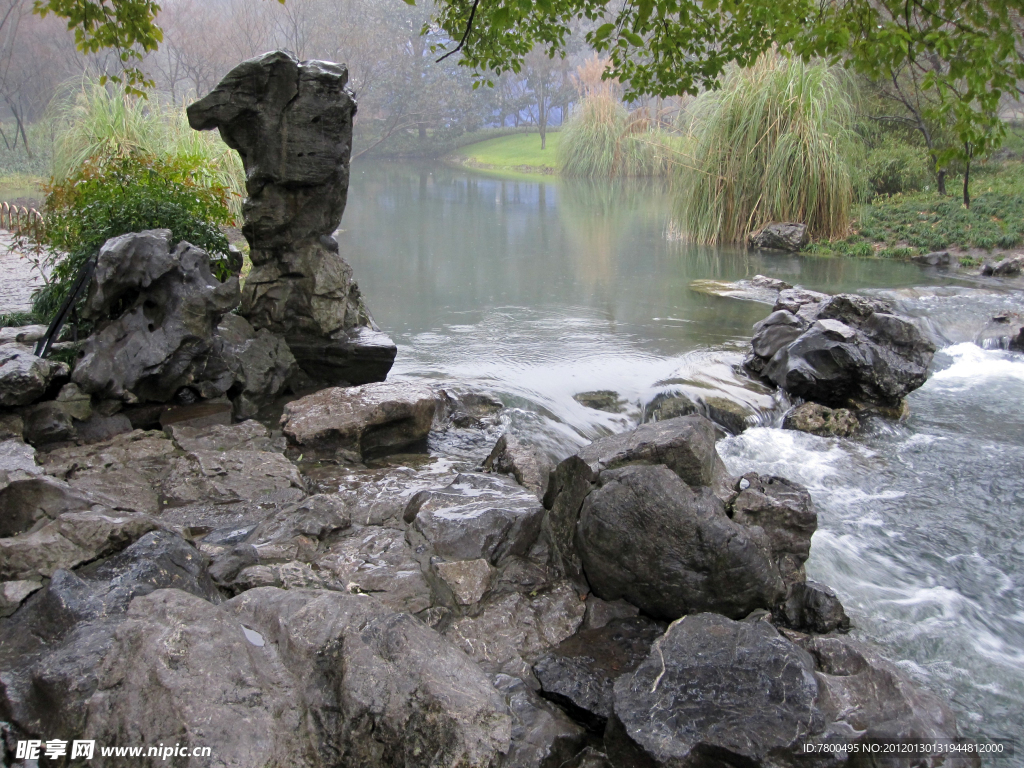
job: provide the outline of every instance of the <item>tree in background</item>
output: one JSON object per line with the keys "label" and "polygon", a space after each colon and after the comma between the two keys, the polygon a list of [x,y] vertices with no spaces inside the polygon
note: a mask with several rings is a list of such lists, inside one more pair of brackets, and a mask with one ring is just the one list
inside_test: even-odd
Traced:
{"label": "tree in background", "polygon": [[1005,130],[998,113],[1003,97],[1020,95],[1024,72],[1020,27],[1024,0],[838,0],[822,3],[812,0],[778,0],[769,4],[753,0],[646,0],[614,5],[608,0],[506,0],[500,3],[484,3],[479,0],[439,0],[436,21],[453,39],[450,52],[458,51],[464,64],[481,71],[520,71],[526,56],[538,45],[554,56],[563,50],[572,24],[581,19],[600,24],[587,33],[588,43],[611,58],[610,75],[626,85],[628,99],[644,94],[668,96],[715,88],[727,65],[749,66],[772,47],[784,48],[807,60],[820,56],[838,62],[876,81],[903,70],[915,71],[921,91],[930,101],[926,115],[947,125],[949,140],[936,148],[937,168],[957,159],[965,164],[964,201],[967,206],[970,161],[1000,145]]}

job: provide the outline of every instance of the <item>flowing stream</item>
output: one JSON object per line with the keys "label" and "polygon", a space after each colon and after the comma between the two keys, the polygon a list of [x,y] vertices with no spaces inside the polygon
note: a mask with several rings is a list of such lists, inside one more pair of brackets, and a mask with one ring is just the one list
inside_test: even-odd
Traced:
{"label": "flowing stream", "polygon": [[[440,164],[356,163],[339,240],[377,322],[399,345],[393,377],[459,382],[496,393],[511,407],[506,426],[560,459],[591,439],[637,425],[645,403],[666,390],[727,398],[753,412],[756,426],[718,444],[730,469],[776,473],[808,485],[820,515],[807,574],[837,590],[855,624],[854,635],[875,644],[920,682],[952,700],[963,730],[976,738],[1015,738],[1024,733],[1024,427],[1024,355],[974,344],[986,320],[1003,311],[1024,312],[1022,284],[926,270],[912,264],[864,259],[826,259],[695,247],[670,236],[671,199],[660,188],[644,184],[516,181],[478,175]],[[903,424],[873,421],[854,439],[825,439],[777,428],[785,402],[737,372],[755,323],[769,313],[770,305],[699,289],[706,281],[735,282],[760,273],[829,293],[856,292],[892,299],[940,344],[928,383],[910,396],[911,418]],[[574,393],[613,389],[625,401],[621,414],[592,410],[574,401]],[[996,765],[1024,765],[1023,752]]]}

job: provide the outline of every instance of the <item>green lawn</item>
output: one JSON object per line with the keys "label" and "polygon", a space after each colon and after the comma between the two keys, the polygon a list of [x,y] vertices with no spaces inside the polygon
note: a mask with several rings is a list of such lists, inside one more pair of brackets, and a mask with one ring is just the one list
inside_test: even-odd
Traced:
{"label": "green lawn", "polygon": [[542,150],[540,136],[536,133],[510,135],[464,146],[449,156],[452,160],[471,167],[496,170],[511,170],[520,172],[553,174],[557,172],[556,154],[560,133],[547,133],[546,149]]}

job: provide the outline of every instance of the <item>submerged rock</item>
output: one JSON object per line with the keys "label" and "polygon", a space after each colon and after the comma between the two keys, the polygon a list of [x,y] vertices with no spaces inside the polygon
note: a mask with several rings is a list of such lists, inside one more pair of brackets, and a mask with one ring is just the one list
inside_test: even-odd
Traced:
{"label": "submerged rock", "polygon": [[592,409],[604,411],[611,413],[623,413],[627,404],[620,396],[617,392],[610,390],[600,390],[579,393],[573,396],[574,400],[584,406]]}
{"label": "submerged rock", "polygon": [[783,428],[794,430],[827,437],[848,437],[859,431],[860,423],[856,416],[850,410],[843,408],[834,409],[815,403],[805,403],[786,413],[783,420]]}

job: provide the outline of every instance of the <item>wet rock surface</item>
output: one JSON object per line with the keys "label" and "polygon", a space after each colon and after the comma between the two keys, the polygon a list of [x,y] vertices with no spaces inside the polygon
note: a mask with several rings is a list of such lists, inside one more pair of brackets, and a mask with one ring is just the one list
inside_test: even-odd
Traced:
{"label": "wet rock surface", "polygon": [[791,394],[833,408],[840,408],[852,403],[859,407],[876,406],[887,408],[899,407],[904,397],[924,383],[935,348],[909,319],[896,315],[891,303],[847,294],[821,298],[799,295],[793,290],[781,292],[772,314],[755,326],[751,353],[744,362],[746,368]]}
{"label": "wet rock surface", "polygon": [[290,442],[302,450],[330,457],[340,451],[346,451],[360,459],[390,453],[425,442],[437,407],[433,391],[421,385],[401,382],[385,382],[347,388],[336,387],[322,390],[286,404],[281,422],[284,433]]}
{"label": "wet rock surface", "polygon": [[805,403],[787,412],[783,420],[783,428],[796,430],[825,437],[848,437],[856,433],[860,427],[860,423],[856,416],[849,409],[841,408],[834,409],[814,403]]}
{"label": "wet rock surface", "polygon": [[706,487],[694,491],[665,466],[637,466],[602,472],[599,487],[588,496],[581,510],[576,539],[586,577],[596,594],[606,600],[625,599],[656,618],[673,620],[685,614],[709,610],[740,618],[756,608],[770,608],[786,594],[782,577],[772,558],[771,545],[764,533],[728,519],[724,503]]}

